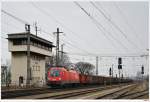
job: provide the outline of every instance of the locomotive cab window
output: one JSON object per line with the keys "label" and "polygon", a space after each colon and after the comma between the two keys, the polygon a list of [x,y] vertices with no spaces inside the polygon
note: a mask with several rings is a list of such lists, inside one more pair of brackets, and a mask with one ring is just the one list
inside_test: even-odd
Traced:
{"label": "locomotive cab window", "polygon": [[60,75],[60,71],[58,70],[51,70],[50,73],[51,76],[54,77],[58,77]]}

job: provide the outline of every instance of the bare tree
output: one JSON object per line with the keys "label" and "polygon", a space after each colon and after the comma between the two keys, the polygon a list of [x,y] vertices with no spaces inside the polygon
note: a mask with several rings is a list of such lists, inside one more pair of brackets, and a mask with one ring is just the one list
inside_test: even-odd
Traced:
{"label": "bare tree", "polygon": [[3,78],[2,79],[4,78],[4,82],[8,88],[9,86],[9,85],[11,82],[11,74],[10,70],[11,68],[11,64],[9,59],[6,59],[6,64],[5,65],[1,65],[2,68],[3,66],[2,72],[3,73],[1,73]]}
{"label": "bare tree", "polygon": [[75,69],[81,74],[92,75],[93,73],[93,71],[95,67],[94,65],[87,62],[79,62],[75,64]]}
{"label": "bare tree", "polygon": [[[71,62],[67,54],[63,54],[63,58],[62,56],[59,56],[58,65],[58,66],[62,66],[66,67],[66,68],[70,66]],[[46,66],[50,67],[55,66],[56,66],[56,56],[54,55],[51,57],[47,58],[47,59],[46,63],[47,61]],[[60,55],[61,55],[61,54],[60,53]]]}
{"label": "bare tree", "polygon": [[63,57],[60,57],[59,60],[59,65],[61,66],[65,66],[63,67],[69,68],[71,64],[71,62],[67,54],[63,54]]}

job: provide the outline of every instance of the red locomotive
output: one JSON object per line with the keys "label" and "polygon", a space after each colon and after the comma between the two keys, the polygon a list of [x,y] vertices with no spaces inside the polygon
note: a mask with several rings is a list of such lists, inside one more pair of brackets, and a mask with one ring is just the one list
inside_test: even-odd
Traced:
{"label": "red locomotive", "polygon": [[81,84],[79,85],[90,84],[110,84],[110,82],[113,84],[119,83],[119,81],[122,83],[125,83],[133,81],[129,79],[121,79],[121,82],[119,79],[120,78],[114,78],[101,76],[89,75],[83,75],[78,73],[77,71],[73,70],[68,70],[63,67],[53,67],[48,70],[47,81],[47,85],[50,86],[61,86],[72,85],[76,85]]}
{"label": "red locomotive", "polygon": [[53,86],[57,85],[61,85],[62,86],[71,84],[74,85],[79,84],[79,74],[74,70],[68,70],[62,67],[53,67],[49,69],[48,74],[47,85]]}

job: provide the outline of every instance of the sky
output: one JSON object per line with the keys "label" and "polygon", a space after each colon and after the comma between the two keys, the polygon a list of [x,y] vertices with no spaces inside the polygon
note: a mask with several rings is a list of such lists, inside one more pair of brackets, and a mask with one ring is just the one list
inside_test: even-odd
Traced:
{"label": "sky", "polygon": [[[57,27],[64,33],[60,35],[60,44],[64,44],[64,51],[67,52],[70,58],[71,62],[76,63],[80,61],[91,62],[94,66],[96,63],[96,56],[99,56],[99,75],[108,75],[108,71],[110,67],[114,64],[114,74],[118,73],[117,65],[118,61],[117,60],[118,56],[124,55],[129,56],[133,55],[139,56],[143,54],[147,54],[149,52],[145,49],[148,49],[149,47],[148,20],[149,10],[148,2],[115,2],[111,1],[107,2],[98,1],[94,2],[77,2],[90,16],[90,17],[74,2],[67,2],[69,1],[63,2],[58,1],[56,2],[27,2],[2,2],[2,9],[27,22],[33,26],[36,21],[39,31],[38,36],[53,42],[55,46],[56,38],[53,32],[56,32]],[[24,24],[18,21],[7,15],[2,12],[1,17],[2,24],[1,29],[1,49],[2,59],[1,57],[2,64],[6,64],[6,60],[11,60],[11,54],[8,50],[8,43],[7,39],[7,34],[13,33],[24,32],[25,30]],[[144,57],[123,57],[123,72],[125,76],[135,76],[137,72],[141,70],[140,68],[142,64],[145,66],[145,72],[147,75],[149,71],[148,66],[148,58]],[[35,30],[32,26],[31,31],[35,35]],[[90,18],[91,17],[96,18],[96,23]],[[111,55],[112,57],[107,57]],[[55,50],[52,51],[55,53]]]}

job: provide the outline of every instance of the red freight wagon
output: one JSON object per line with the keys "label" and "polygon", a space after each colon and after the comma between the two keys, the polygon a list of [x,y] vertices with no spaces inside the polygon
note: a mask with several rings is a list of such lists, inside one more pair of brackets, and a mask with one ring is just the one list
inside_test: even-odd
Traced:
{"label": "red freight wagon", "polygon": [[92,76],[91,75],[87,75],[87,80],[86,80],[88,84],[92,84]]}
{"label": "red freight wagon", "polygon": [[104,84],[104,77],[102,76],[100,76],[99,84],[100,82],[100,84]]}
{"label": "red freight wagon", "polygon": [[89,83],[88,75],[85,75],[85,84]]}
{"label": "red freight wagon", "polygon": [[90,77],[92,76],[80,74],[79,76],[80,82],[80,84],[86,84],[90,83]]}
{"label": "red freight wagon", "polygon": [[80,84],[86,84],[87,83],[86,80],[86,75],[80,74],[79,75]]}

